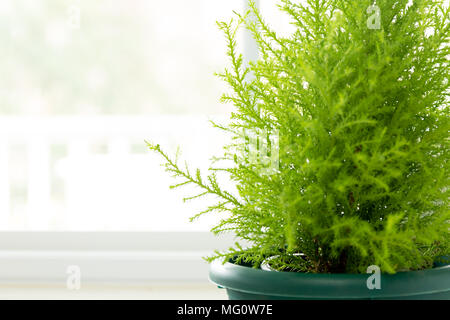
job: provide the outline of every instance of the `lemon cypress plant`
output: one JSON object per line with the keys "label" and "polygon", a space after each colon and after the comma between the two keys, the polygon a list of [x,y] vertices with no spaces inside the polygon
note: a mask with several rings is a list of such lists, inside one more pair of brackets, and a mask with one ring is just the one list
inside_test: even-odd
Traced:
{"label": "lemon cypress plant", "polygon": [[[218,201],[193,218],[208,212],[222,212],[224,218],[212,231],[216,233],[231,232],[251,245],[245,248],[238,244],[226,252],[218,252],[208,259],[224,258],[258,267],[267,257],[272,256],[271,264],[274,269],[318,273],[364,273],[369,265],[378,265],[385,273],[430,268],[436,259],[449,254],[449,121],[448,98],[449,10],[442,1],[432,0],[310,0],[304,1],[282,0],[278,7],[288,14],[296,29],[290,36],[282,37],[273,31],[252,2],[249,11],[228,22],[217,23],[227,39],[230,67],[218,75],[229,84],[233,93],[224,95],[222,100],[233,104],[236,108],[228,125],[213,123],[218,129],[227,131],[232,139],[221,157],[226,165],[212,164],[210,173],[204,176],[197,169],[193,174],[188,168],[182,167],[157,144],[148,143],[149,147],[164,157],[166,170],[181,180],[173,187],[196,184],[201,191],[189,199],[210,195],[216,196]],[[250,30],[259,47],[260,57],[247,65],[236,47],[236,33],[242,26]],[[221,188],[216,174],[218,170],[226,173],[236,186],[235,192]]]}

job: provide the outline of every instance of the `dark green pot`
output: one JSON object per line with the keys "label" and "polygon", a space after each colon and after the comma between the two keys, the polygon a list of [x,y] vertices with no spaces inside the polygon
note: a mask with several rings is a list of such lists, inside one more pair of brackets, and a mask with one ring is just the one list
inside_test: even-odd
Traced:
{"label": "dark green pot", "polygon": [[228,262],[224,264],[216,260],[210,267],[210,280],[221,288],[226,288],[229,299],[234,300],[240,299],[245,300],[286,300],[299,299],[303,300],[318,299],[386,299],[390,300],[401,299],[441,299],[450,300],[450,264],[447,265],[419,271],[399,272],[395,274],[381,274],[381,289],[375,289],[369,290],[367,286],[367,280],[372,274],[315,274],[291,272],[278,272],[261,270]]}

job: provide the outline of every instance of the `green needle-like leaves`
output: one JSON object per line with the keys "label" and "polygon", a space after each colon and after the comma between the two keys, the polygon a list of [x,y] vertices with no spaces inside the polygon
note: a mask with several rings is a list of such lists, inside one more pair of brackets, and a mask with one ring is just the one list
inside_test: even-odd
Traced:
{"label": "green needle-like leaves", "polygon": [[[437,257],[449,254],[449,128],[449,10],[440,0],[358,0],[309,0],[305,2],[282,0],[279,7],[289,16],[296,30],[290,37],[279,37],[264,20],[252,2],[250,10],[231,21],[218,23],[226,38],[231,67],[219,75],[233,90],[222,98],[236,107],[229,125],[213,124],[232,136],[233,143],[225,147],[222,159],[231,161],[235,166],[214,169],[226,172],[235,183],[239,194],[233,195],[220,187],[215,174],[202,178],[200,171],[192,176],[188,169],[183,169],[157,146],[149,144],[150,148],[163,156],[167,170],[182,181],[176,185],[195,184],[203,190],[197,196],[214,195],[220,200],[203,212],[227,211],[226,217],[212,231],[216,233],[233,232],[240,238],[253,244],[248,248],[237,247],[209,258],[223,257],[258,266],[266,257],[277,255],[272,264],[276,269],[306,272],[364,272],[369,265],[378,265],[383,272],[394,273],[400,270],[416,270],[430,267]],[[254,141],[259,149],[274,131],[277,135],[278,161],[272,171],[264,171],[258,157],[251,153],[249,142]],[[246,27],[253,35],[260,49],[260,58],[247,65],[235,46],[238,27]],[[241,132],[266,132],[254,140]],[[372,6],[379,8],[379,16],[372,17],[367,9]],[[377,28],[371,28],[368,22],[379,17]],[[293,253],[304,253],[303,259],[294,258]]]}

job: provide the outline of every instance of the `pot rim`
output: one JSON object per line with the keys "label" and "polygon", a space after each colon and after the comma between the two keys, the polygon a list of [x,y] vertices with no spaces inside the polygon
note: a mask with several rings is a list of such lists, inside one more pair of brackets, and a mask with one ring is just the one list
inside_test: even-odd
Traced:
{"label": "pot rim", "polygon": [[373,274],[321,274],[294,272],[276,272],[263,270],[235,264],[228,261],[224,263],[217,260],[211,263],[209,277],[211,282],[223,288],[253,294],[270,296],[317,299],[348,299],[375,298],[379,299],[388,298],[406,299],[425,294],[430,294],[450,292],[450,264],[443,266],[422,270],[398,272],[394,274],[381,274],[381,290],[369,290],[367,286],[367,279]]}

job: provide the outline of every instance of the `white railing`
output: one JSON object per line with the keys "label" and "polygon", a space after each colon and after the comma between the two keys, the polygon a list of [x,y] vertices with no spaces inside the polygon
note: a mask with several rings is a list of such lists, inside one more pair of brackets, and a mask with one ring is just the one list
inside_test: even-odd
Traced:
{"label": "white railing", "polygon": [[[184,157],[200,168],[206,168],[210,156],[219,154],[226,139],[219,130],[212,128],[205,116],[122,116],[30,117],[8,116],[0,117],[0,230],[158,230],[169,231],[206,229],[215,218],[206,219],[195,225],[187,224],[187,217],[202,207],[203,204],[183,205],[180,199],[180,193],[167,190],[171,181],[160,166],[161,159],[145,149],[144,139],[160,143],[173,152],[178,144],[184,148]],[[26,172],[26,201],[22,209],[16,209],[10,182],[19,169]],[[10,147],[19,144],[26,147],[26,164],[19,168],[10,161]],[[55,175],[62,180],[64,186],[62,203],[56,203],[53,196]],[[66,146],[66,155],[58,160],[53,159],[51,149],[54,144]],[[108,149],[102,153],[92,152],[92,145],[99,142],[106,144]],[[143,146],[139,153],[131,150],[134,145]]]}

